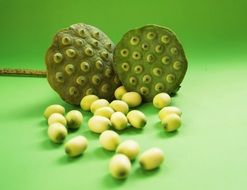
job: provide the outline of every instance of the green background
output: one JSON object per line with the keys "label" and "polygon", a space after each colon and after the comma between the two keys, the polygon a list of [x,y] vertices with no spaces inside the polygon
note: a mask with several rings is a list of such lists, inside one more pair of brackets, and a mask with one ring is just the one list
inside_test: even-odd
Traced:
{"label": "green background", "polygon": [[122,139],[135,139],[140,143],[142,150],[155,146],[162,148],[166,156],[166,160],[160,169],[150,172],[145,172],[140,169],[137,162],[133,162],[133,168],[128,179],[124,181],[113,180],[108,173],[108,162],[113,154],[101,149],[98,142],[98,136],[88,131],[86,122],[92,114],[84,112],[84,123],[80,130],[69,135],[68,139],[79,134],[85,135],[89,140],[89,148],[83,156],[77,159],[70,159],[66,157],[62,145],[54,145],[48,139],[46,134],[47,128],[46,122],[42,115],[46,106],[56,103],[62,104],[69,110],[75,108],[63,102],[49,86],[45,78],[6,77],[0,76],[0,151],[0,188],[9,190],[54,189],[64,190],[73,188],[78,189],[161,189],[178,190],[182,189],[219,190],[246,189],[247,153],[247,121],[246,116],[247,98],[247,56],[246,52],[247,36],[247,1],[241,0],[198,1],[194,0],[182,1],[184,0],[121,1],[93,0],[61,1],[0,0],[0,68],[22,68],[45,69],[44,62],[44,55],[55,32],[74,23],[82,22],[96,26],[105,32],[116,44],[122,36],[129,29],[152,23],[166,26],[174,30],[183,44],[189,63],[189,67],[181,88],[177,96],[173,98],[173,105],[180,107],[183,112],[183,125],[178,132],[169,134],[165,133],[160,125],[157,115],[158,111],[149,102],[139,107],[148,117],[148,124],[142,131],[129,129],[120,134]]}

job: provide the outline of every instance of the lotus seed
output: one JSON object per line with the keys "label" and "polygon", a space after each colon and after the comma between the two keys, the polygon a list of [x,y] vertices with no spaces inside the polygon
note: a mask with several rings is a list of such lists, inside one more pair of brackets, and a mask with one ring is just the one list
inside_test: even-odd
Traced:
{"label": "lotus seed", "polygon": [[62,39],[62,44],[65,45],[70,45],[71,44],[71,40],[69,36],[64,36]]}
{"label": "lotus seed", "polygon": [[126,179],[129,174],[131,169],[131,165],[130,161],[127,156],[126,156],[122,154],[115,154],[111,159],[109,165],[109,170],[112,177],[119,179]]}
{"label": "lotus seed", "polygon": [[136,141],[132,140],[126,140],[124,141],[117,147],[116,152],[117,153],[126,155],[130,160],[134,160],[136,158],[140,151],[140,147],[138,143]]}
{"label": "lotus seed", "polygon": [[161,109],[169,105],[170,105],[171,101],[171,97],[166,93],[160,93],[156,95],[153,99],[153,103],[154,107],[155,107],[159,109]]}
{"label": "lotus seed", "polygon": [[164,56],[163,58],[162,56],[162,63],[166,65],[170,63],[170,58],[168,56]]}
{"label": "lotus seed", "polygon": [[62,143],[66,137],[68,133],[66,127],[60,123],[55,123],[51,124],[48,128],[48,131],[47,131],[49,139],[53,142],[56,143]]}
{"label": "lotus seed", "polygon": [[87,47],[88,48],[85,48],[84,52],[87,56],[91,56],[90,57],[94,55],[93,49],[89,47]]}
{"label": "lotus seed", "polygon": [[151,63],[154,62],[155,58],[153,54],[148,54],[147,57],[147,62]]}
{"label": "lotus seed", "polygon": [[173,55],[177,55],[178,53],[178,52],[177,48],[174,47],[170,49],[170,51]]}
{"label": "lotus seed", "polygon": [[153,74],[158,77],[162,75],[162,69],[156,67],[156,68],[153,69]]}
{"label": "lotus seed", "polygon": [[105,60],[107,61],[109,58],[109,54],[105,51],[104,50],[101,54],[101,57]]}
{"label": "lotus seed", "polygon": [[80,105],[82,109],[82,110],[89,111],[90,111],[90,108],[93,102],[99,99],[96,95],[86,95],[88,96],[84,96],[81,101],[80,104]]}
{"label": "lotus seed", "polygon": [[145,114],[138,110],[134,110],[130,111],[127,115],[127,118],[130,124],[135,128],[142,128],[146,125],[147,121]]}
{"label": "lotus seed", "polygon": [[159,45],[158,44],[155,48],[155,52],[158,53],[162,53],[163,51],[163,46]]}
{"label": "lotus seed", "polygon": [[107,130],[101,133],[99,138],[99,142],[103,148],[109,151],[115,151],[119,144],[121,140],[120,141],[120,136],[115,132],[111,130]]}
{"label": "lotus seed", "polygon": [[95,63],[96,68],[101,71],[103,68],[103,64],[101,60],[97,60]]}
{"label": "lotus seed", "polygon": [[130,52],[126,49],[122,49],[124,50],[121,50],[121,54],[123,57],[127,57],[129,53]]}
{"label": "lotus seed", "polygon": [[175,61],[173,65],[173,68],[176,70],[180,70],[182,66],[181,62],[179,61]]}
{"label": "lotus seed", "polygon": [[123,95],[127,92],[127,91],[124,86],[121,86],[119,87],[115,90],[114,95],[117,100],[121,100]]}
{"label": "lotus seed", "polygon": [[126,62],[125,61],[122,65],[122,69],[125,71],[128,71],[129,69],[129,64]]}
{"label": "lotus seed", "polygon": [[101,81],[101,80],[100,76],[96,75],[95,74],[92,78],[92,83],[95,85],[99,85]]}
{"label": "lotus seed", "polygon": [[136,77],[133,77],[133,76],[129,78],[129,82],[130,84],[135,86],[136,84],[137,86],[137,81]]}
{"label": "lotus seed", "polygon": [[138,66],[135,66],[134,71],[137,75],[138,74],[142,73],[143,69],[144,68],[140,65],[136,65]]}
{"label": "lotus seed", "polygon": [[69,129],[76,129],[80,128],[81,125],[83,121],[83,116],[81,112],[77,110],[71,110],[73,111],[69,111],[66,115],[67,125]]}
{"label": "lotus seed", "polygon": [[181,116],[182,114],[181,110],[179,108],[172,106],[169,106],[165,107],[159,111],[159,118],[161,121],[168,115],[173,113],[179,115],[177,116]]}
{"label": "lotus seed", "polygon": [[57,82],[62,83],[64,82],[64,78],[62,72],[57,72],[56,74],[56,78]]}
{"label": "lotus seed", "polygon": [[97,99],[99,100],[95,100],[91,105],[90,109],[93,114],[97,109],[98,109],[102,107],[108,107],[109,106],[109,102],[105,99]]}
{"label": "lotus seed", "polygon": [[113,128],[117,130],[122,130],[126,128],[128,123],[127,117],[121,112],[116,112],[112,114],[110,120]]}
{"label": "lotus seed", "polygon": [[145,95],[149,94],[149,89],[146,87],[141,87],[140,89],[141,95]]}
{"label": "lotus seed", "polygon": [[77,96],[79,92],[78,91],[76,87],[70,87],[69,90],[69,94],[72,96]]}
{"label": "lotus seed", "polygon": [[155,86],[155,90],[156,92],[160,92],[164,91],[165,88],[163,84],[161,83],[157,83]]}
{"label": "lotus seed", "polygon": [[140,52],[134,51],[132,55],[133,59],[138,60],[142,57],[141,56]]}
{"label": "lotus seed", "polygon": [[64,116],[60,113],[53,113],[49,116],[48,120],[48,124],[49,126],[55,123],[60,123],[65,126],[67,125],[67,122]]}
{"label": "lotus seed", "polygon": [[127,103],[121,100],[115,100],[110,103],[110,107],[116,112],[121,112],[126,115],[128,113],[129,109],[129,107]]}
{"label": "lotus seed", "polygon": [[164,127],[165,131],[170,132],[172,132],[176,130],[181,126],[182,122],[180,116],[176,115],[178,114],[172,113],[170,114],[169,114],[162,120],[162,124]]}
{"label": "lotus seed", "polygon": [[69,140],[65,145],[65,152],[68,156],[73,157],[79,156],[84,153],[88,146],[88,142],[87,138],[81,135],[79,136],[77,136]]}
{"label": "lotus seed", "polygon": [[110,107],[102,107],[98,109],[94,112],[94,115],[97,115],[105,117],[109,119],[110,119],[112,115],[114,112],[114,110]]}
{"label": "lotus seed", "polygon": [[105,117],[101,116],[94,116],[90,118],[88,122],[88,126],[91,131],[97,133],[101,133],[107,130],[111,127],[111,123],[109,119]]}
{"label": "lotus seed", "polygon": [[143,78],[143,82],[148,84],[149,83],[152,81],[152,77],[149,75],[144,75]]}
{"label": "lotus seed", "polygon": [[133,45],[137,45],[139,42],[140,41],[138,37],[134,36],[136,37],[132,37],[130,41],[130,44]]}
{"label": "lotus seed", "polygon": [[139,158],[139,163],[143,169],[148,170],[152,170],[157,168],[163,163],[164,159],[164,154],[162,150],[158,148],[154,147],[154,148],[149,149],[142,153]]}
{"label": "lotus seed", "polygon": [[43,115],[44,115],[44,116],[47,120],[50,116],[51,115],[54,113],[59,113],[63,115],[65,114],[65,108],[63,106],[56,104],[52,105],[51,105],[46,108]]}
{"label": "lotus seed", "polygon": [[140,94],[136,92],[129,92],[125,93],[122,97],[122,100],[127,103],[129,107],[136,107],[140,105],[142,101],[142,98]]}

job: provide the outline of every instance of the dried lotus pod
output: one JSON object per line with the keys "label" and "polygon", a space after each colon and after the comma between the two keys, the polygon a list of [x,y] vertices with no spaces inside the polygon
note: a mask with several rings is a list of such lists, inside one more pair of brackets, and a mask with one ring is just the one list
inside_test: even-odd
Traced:
{"label": "dried lotus pod", "polygon": [[81,100],[85,95],[94,94],[101,98],[110,100],[114,98],[114,91],[120,84],[118,77],[115,73],[112,67],[114,43],[101,31],[93,26],[80,23],[72,25],[68,28],[63,29],[58,32],[53,39],[51,47],[47,50],[45,58],[47,71],[47,78],[50,85],[61,97],[65,101],[71,104],[79,105]]}
{"label": "dried lotus pod", "polygon": [[115,48],[114,53],[114,68],[118,75],[122,83],[128,91],[135,91],[141,94],[144,101],[152,101],[153,97],[158,93],[165,92],[171,95],[175,93],[178,90],[187,70],[187,61],[182,46],[173,32],[169,29],[155,25],[148,25],[143,27],[131,30],[125,34]]}

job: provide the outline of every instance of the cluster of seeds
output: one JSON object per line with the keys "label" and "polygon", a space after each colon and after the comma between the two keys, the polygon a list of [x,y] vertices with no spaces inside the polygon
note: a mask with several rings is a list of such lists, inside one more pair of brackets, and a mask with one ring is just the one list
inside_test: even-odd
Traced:
{"label": "cluster of seeds", "polygon": [[112,67],[114,44],[103,32],[96,28],[96,27],[84,24],[75,24],[58,32],[53,39],[53,43],[47,51],[46,56],[47,78],[52,88],[60,95],[62,99],[71,104],[79,105],[82,98],[83,97],[90,94],[95,94],[99,97],[109,99],[113,99],[115,89],[120,86],[120,82]]}
{"label": "cluster of seeds", "polygon": [[[159,147],[153,147],[144,151],[140,155],[141,149],[138,143],[134,140],[130,139],[122,141],[118,132],[132,126],[135,128],[140,129],[146,126],[147,120],[145,114],[138,110],[132,108],[141,104],[142,100],[140,95],[136,92],[128,92],[123,86],[119,86],[114,92],[116,100],[109,102],[105,99],[101,99],[95,95],[88,95],[82,98],[80,104],[83,111],[90,111],[93,115],[88,122],[88,129],[93,132],[99,134],[99,143],[106,151],[114,151],[116,154],[109,160],[109,172],[114,178],[121,179],[128,177],[132,167],[133,162],[138,158],[138,162],[141,168],[145,170],[152,170],[160,166],[164,160],[164,153]],[[47,120],[49,125],[48,130],[48,136],[51,141],[55,143],[63,143],[68,133],[68,129],[78,129],[81,125],[83,121],[83,117],[80,111],[76,110],[71,110],[65,116],[65,109],[60,105],[51,105],[44,110],[44,115]],[[161,123],[167,132],[171,132],[177,130],[181,125],[181,121],[180,117],[182,113],[180,109],[171,105],[171,97],[166,93],[158,93],[153,99],[153,106],[160,109],[159,116]],[[75,157],[84,153],[88,146],[88,141],[86,137],[79,135],[67,141],[64,146],[65,152],[68,156]]]}
{"label": "cluster of seeds", "polygon": [[[77,110],[73,110],[69,111],[65,116],[65,109],[64,107],[60,105],[55,104],[47,107],[44,112],[43,116],[47,119],[48,125],[48,131],[47,129],[48,136],[51,141],[55,143],[63,143],[65,139],[68,134],[68,130],[74,130],[79,129],[83,121],[83,116],[81,112]],[[73,138],[68,141],[65,145],[65,151],[69,156],[73,157],[81,155],[87,148],[88,144],[87,138],[81,135]]]}
{"label": "cluster of seeds", "polygon": [[145,101],[151,101],[156,94],[163,92],[170,94],[174,94],[179,88],[187,69],[187,61],[182,46],[173,32],[169,29],[154,25],[148,25],[137,29],[131,30],[125,34],[115,48],[114,53],[114,60],[113,65],[122,83],[128,91],[135,91],[141,94]]}

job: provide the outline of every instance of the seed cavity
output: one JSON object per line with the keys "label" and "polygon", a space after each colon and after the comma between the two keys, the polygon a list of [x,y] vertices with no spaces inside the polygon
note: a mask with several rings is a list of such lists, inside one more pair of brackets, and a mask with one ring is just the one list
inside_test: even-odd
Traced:
{"label": "seed cavity", "polygon": [[55,63],[60,63],[62,61],[63,57],[64,56],[60,53],[56,53],[53,55],[53,59]]}
{"label": "seed cavity", "polygon": [[134,71],[137,75],[138,74],[142,73],[143,69],[144,68],[140,65],[136,65],[138,66],[135,66]]}
{"label": "seed cavity", "polygon": [[134,51],[132,55],[133,59],[139,60],[141,57],[141,53],[136,51]]}
{"label": "seed cavity", "polygon": [[129,50],[127,49],[122,49],[121,52],[120,52],[123,57],[127,57],[129,53]]}
{"label": "seed cavity", "polygon": [[145,49],[145,51],[149,49],[149,45],[147,43],[143,43],[141,46],[144,51]]}
{"label": "seed cavity", "polygon": [[55,76],[57,81],[57,82],[62,83],[64,82],[64,78],[62,72],[57,72]]}
{"label": "seed cavity", "polygon": [[182,65],[180,61],[175,61],[173,64],[173,68],[176,70],[180,70],[182,67]]}
{"label": "seed cavity", "polygon": [[69,36],[64,36],[62,39],[62,44],[65,45],[70,45],[72,40],[71,39]]}
{"label": "seed cavity", "polygon": [[138,37],[136,36],[132,37],[130,40],[130,44],[133,45],[137,45],[139,42],[140,41]]}
{"label": "seed cavity", "polygon": [[93,35],[94,38],[99,39],[100,35],[101,34],[97,31],[98,32],[94,32]]}
{"label": "seed cavity", "polygon": [[152,77],[149,75],[144,75],[143,78],[143,82],[147,84],[151,82],[152,81]]}
{"label": "seed cavity", "polygon": [[170,40],[168,35],[163,35],[161,38],[161,42],[165,43],[163,44],[168,44]]}
{"label": "seed cavity", "polygon": [[166,81],[169,83],[173,83],[175,80],[175,76],[172,74],[168,74],[166,77]]}
{"label": "seed cavity", "polygon": [[153,32],[148,32],[146,37],[148,38],[146,39],[153,40],[156,36],[157,35]]}
{"label": "seed cavity", "polygon": [[153,73],[154,75],[159,77],[160,76],[162,75],[162,69],[161,69],[157,67],[153,69]]}
{"label": "seed cavity", "polygon": [[82,76],[80,76],[76,79],[76,83],[82,86],[86,84],[87,80],[86,77]]}
{"label": "seed cavity", "polygon": [[77,45],[82,46],[84,43],[85,42],[81,39],[76,39],[76,41],[75,41]]}
{"label": "seed cavity", "polygon": [[155,61],[155,56],[152,54],[148,54],[146,60],[147,58],[147,62],[151,63]]}
{"label": "seed cavity", "polygon": [[160,83],[157,83],[155,86],[155,90],[156,92],[160,92],[164,91],[164,84]]}
{"label": "seed cavity", "polygon": [[75,70],[74,65],[70,64],[69,64],[65,66],[65,70],[67,74],[71,75],[74,71]]}
{"label": "seed cavity", "polygon": [[88,88],[86,91],[86,95],[90,95],[94,93],[94,89],[92,88]]}
{"label": "seed cavity", "polygon": [[99,75],[94,75],[92,78],[92,83],[95,85],[99,85],[101,81],[101,79]]}
{"label": "seed cavity", "polygon": [[129,78],[129,81],[131,85],[136,85],[137,83],[137,79],[136,78],[132,76],[132,77]]}
{"label": "seed cavity", "polygon": [[82,62],[80,66],[82,71],[87,72],[89,72],[90,68],[90,66],[88,62]]}
{"label": "seed cavity", "polygon": [[107,93],[110,89],[110,85],[108,84],[104,84],[103,86],[102,84],[101,90],[103,93]]}
{"label": "seed cavity", "polygon": [[166,65],[170,63],[170,58],[168,56],[164,56],[163,58],[162,56],[162,63]]}
{"label": "seed cavity", "polygon": [[176,55],[178,54],[178,49],[176,47],[172,47],[170,50],[171,54]]}
{"label": "seed cavity", "polygon": [[105,46],[108,51],[112,52],[112,47],[113,47],[111,43],[106,43],[106,45]]}
{"label": "seed cavity", "polygon": [[105,76],[109,78],[113,76],[113,70],[111,68],[107,68],[105,71]]}
{"label": "seed cavity", "polygon": [[86,36],[85,31],[84,29],[80,29],[79,28],[78,33],[81,37],[85,37]]}
{"label": "seed cavity", "polygon": [[149,94],[149,89],[146,87],[141,87],[140,89],[140,93],[143,95],[145,95]]}
{"label": "seed cavity", "polygon": [[88,47],[84,49],[84,53],[88,56],[93,56],[94,54],[94,52],[92,48]]}
{"label": "seed cavity", "polygon": [[67,49],[66,51],[66,55],[71,58],[75,57],[76,53],[74,49]]}
{"label": "seed cavity", "polygon": [[117,75],[114,77],[114,83],[118,85],[120,84],[120,81]]}
{"label": "seed cavity", "polygon": [[101,57],[105,60],[107,61],[109,58],[109,53],[105,51],[101,52]]}
{"label": "seed cavity", "polygon": [[97,40],[93,40],[92,43],[93,46],[97,48],[99,46],[99,42]]}
{"label": "seed cavity", "polygon": [[103,68],[103,64],[101,60],[97,60],[95,63],[95,67],[99,70],[101,71]]}
{"label": "seed cavity", "polygon": [[156,53],[162,53],[164,49],[162,45],[157,45],[155,48]]}
{"label": "seed cavity", "polygon": [[127,62],[123,62],[125,63],[122,63],[122,68],[124,71],[128,71],[130,66],[129,65]]}
{"label": "seed cavity", "polygon": [[72,96],[76,96],[80,93],[79,92],[76,88],[77,87],[70,87],[69,90],[69,94]]}

